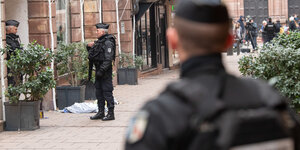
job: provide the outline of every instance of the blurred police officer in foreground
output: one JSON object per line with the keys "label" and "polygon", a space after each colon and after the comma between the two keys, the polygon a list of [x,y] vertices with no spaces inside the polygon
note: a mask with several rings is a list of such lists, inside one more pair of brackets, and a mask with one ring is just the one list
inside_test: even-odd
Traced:
{"label": "blurred police officer in foreground", "polygon": [[266,42],[270,42],[272,39],[273,41],[273,39],[276,35],[276,27],[274,23],[272,22],[272,18],[270,18],[269,17],[268,22],[265,28],[264,29],[265,33],[266,31],[266,39],[267,37]]}
{"label": "blurred police officer in foreground", "polygon": [[[87,47],[89,53],[90,69],[94,65],[96,68],[96,79],[95,83],[96,91],[96,97],[98,101],[98,113],[90,118],[92,120],[102,119],[104,121],[113,120],[115,119],[114,114],[114,99],[113,95],[112,72],[112,63],[115,57],[115,50],[116,46],[114,36],[109,34],[108,35],[108,31],[109,25],[107,24],[100,23],[96,25],[97,30],[96,32],[98,39],[97,41],[89,43]],[[107,102],[108,113],[105,117],[105,101]],[[89,80],[91,77],[91,69],[89,75]]]}
{"label": "blurred police officer in foreground", "polygon": [[[14,20],[7,20],[6,23],[6,41],[7,47],[9,50],[7,54],[7,60],[9,60],[11,56],[12,55],[13,55],[15,50],[18,49],[22,49],[20,44],[20,40],[18,35],[17,34],[19,23],[18,21]],[[14,85],[15,83],[14,78],[9,76],[8,79],[8,85]],[[10,69],[8,67],[7,72],[8,73],[10,73]]]}
{"label": "blurred police officer in foreground", "polygon": [[[246,144],[245,142],[252,142],[271,139],[281,137],[282,134],[273,129],[277,124],[272,122],[277,119],[270,110],[277,109],[286,109],[286,105],[281,96],[267,84],[253,79],[241,79],[228,74],[225,70],[222,61],[221,53],[226,51],[233,44],[233,34],[231,36],[229,16],[226,7],[220,3],[221,0],[181,0],[176,6],[176,13],[174,21],[174,27],[167,30],[168,41],[171,48],[178,50],[180,60],[182,64],[181,69],[180,80],[169,85],[156,99],[149,102],[134,116],[127,130],[125,150],[132,150],[227,150],[232,145]],[[259,121],[249,125],[242,126],[238,126],[240,122],[250,119],[257,116]],[[296,123],[288,114],[287,117],[291,127],[295,127]],[[288,140],[288,146],[294,146]],[[233,132],[241,128],[241,132]],[[216,118],[223,119],[214,122]],[[244,135],[251,135],[246,139]],[[246,117],[243,121],[240,118]],[[232,141],[232,139],[237,139],[237,141]],[[272,118],[269,122],[268,118]],[[278,147],[285,145],[281,144]],[[267,118],[261,116],[268,116]]]}

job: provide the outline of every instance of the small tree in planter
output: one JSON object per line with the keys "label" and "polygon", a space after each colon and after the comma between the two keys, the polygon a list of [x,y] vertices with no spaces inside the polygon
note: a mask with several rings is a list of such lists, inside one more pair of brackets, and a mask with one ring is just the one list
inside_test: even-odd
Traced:
{"label": "small tree in planter", "polygon": [[295,106],[298,110],[300,107],[300,58],[300,32],[291,32],[289,35],[285,34],[280,35],[276,38],[269,44],[265,45],[260,53],[256,57],[255,55],[245,56],[239,60],[239,66],[240,72],[244,75],[271,81],[275,83],[274,85],[284,96],[288,97],[291,101],[292,106]]}
{"label": "small tree in planter", "polygon": [[[86,43],[72,43],[68,44],[60,43],[58,47],[58,50],[56,54],[55,60],[58,76],[67,78],[68,82],[69,82],[70,86],[60,86],[56,87],[57,95],[57,104],[59,109],[62,109],[75,103],[76,102],[81,102],[86,99],[85,94],[85,85],[83,85],[87,83],[88,73],[88,53],[86,49]],[[90,92],[93,88],[94,85],[88,84],[88,88],[92,88],[92,89],[88,89],[90,94],[94,94],[94,92]],[[91,79],[94,80],[94,78]],[[94,95],[90,96],[91,97]]]}
{"label": "small tree in planter", "polygon": [[[7,65],[10,69],[10,74],[7,75],[14,77],[15,84],[8,87],[6,94],[10,102],[5,102],[6,127],[4,128],[7,130],[33,130],[39,128],[39,119],[40,101],[43,97],[50,89],[55,87],[55,82],[53,78],[53,71],[49,68],[50,64],[53,59],[53,55],[51,50],[47,49],[40,45],[35,42],[29,44],[25,50],[15,50],[13,55],[11,56],[10,60],[7,61]],[[21,94],[25,96],[24,100],[20,100],[20,96]],[[8,52],[8,49],[5,49],[1,52]],[[24,79],[20,80],[23,75]]]}
{"label": "small tree in planter", "polygon": [[120,56],[119,65],[117,73],[118,84],[121,85],[125,84],[134,85],[138,84],[138,80],[137,79],[138,77],[137,70],[140,69],[143,64],[143,60],[141,56],[136,56],[133,61],[133,57],[131,54],[127,53],[121,53]]}

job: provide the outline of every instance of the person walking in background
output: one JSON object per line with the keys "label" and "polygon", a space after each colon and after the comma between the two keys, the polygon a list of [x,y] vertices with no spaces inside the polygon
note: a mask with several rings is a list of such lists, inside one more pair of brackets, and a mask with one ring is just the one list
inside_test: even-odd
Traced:
{"label": "person walking in background", "polygon": [[[112,72],[112,63],[115,58],[115,53],[116,45],[114,36],[108,33],[109,24],[98,23],[96,26],[97,29],[96,32],[98,39],[97,41],[88,43],[87,47],[89,55],[90,67],[93,67],[94,64],[96,68],[96,79],[95,83],[96,91],[96,97],[98,101],[98,113],[90,118],[92,120],[102,119],[104,121],[113,120],[115,119],[114,112],[114,99],[113,95]],[[105,117],[105,102],[107,102],[108,113]],[[89,72],[89,81],[91,77],[91,69]]]}
{"label": "person walking in background", "polygon": [[267,24],[267,21],[265,20],[263,20],[262,25],[260,31],[262,35],[262,40],[265,45],[267,39],[266,32],[265,30],[264,30]]}
{"label": "person walking in background", "polygon": [[282,26],[281,25],[280,20],[277,20],[275,26],[276,28],[275,33],[278,34],[280,33],[280,30]]}
{"label": "person walking in background", "polygon": [[295,31],[297,29],[296,24],[294,18],[295,17],[290,17],[289,20],[290,21],[289,24],[289,30],[291,31]]}
{"label": "person walking in background", "polygon": [[239,18],[238,22],[241,28],[240,35],[241,33],[241,38],[243,41],[244,37],[245,30],[244,17],[242,16],[240,16],[240,20]]}

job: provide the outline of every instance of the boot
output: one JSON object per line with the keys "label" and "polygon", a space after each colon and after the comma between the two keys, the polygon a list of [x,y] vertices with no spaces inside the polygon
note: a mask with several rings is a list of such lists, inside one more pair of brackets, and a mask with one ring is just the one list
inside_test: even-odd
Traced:
{"label": "boot", "polygon": [[94,120],[103,119],[105,115],[104,116],[104,111],[103,110],[99,110],[97,114],[93,116],[90,117],[91,120]]}
{"label": "boot", "polygon": [[112,108],[113,109],[109,109],[108,113],[104,118],[103,116],[102,121],[104,121],[115,120],[114,113],[114,109]]}

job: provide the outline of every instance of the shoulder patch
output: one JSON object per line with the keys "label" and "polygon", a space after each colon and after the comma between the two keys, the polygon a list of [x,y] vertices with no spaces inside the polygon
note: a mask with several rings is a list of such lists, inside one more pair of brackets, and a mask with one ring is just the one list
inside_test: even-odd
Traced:
{"label": "shoulder patch", "polygon": [[143,110],[139,112],[138,113],[134,118],[133,117],[128,128],[126,136],[126,140],[129,144],[133,144],[139,141],[143,138],[145,132],[148,124],[149,114],[147,111]]}

